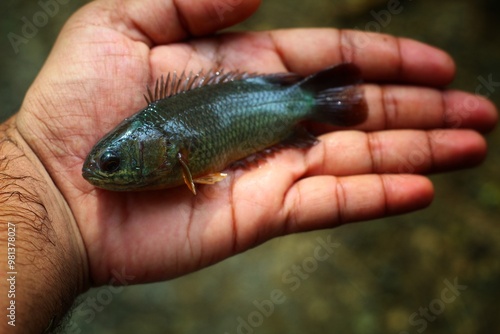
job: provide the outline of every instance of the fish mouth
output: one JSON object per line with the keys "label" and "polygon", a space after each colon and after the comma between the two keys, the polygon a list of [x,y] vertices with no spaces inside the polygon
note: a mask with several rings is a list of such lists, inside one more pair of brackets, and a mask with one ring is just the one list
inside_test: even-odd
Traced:
{"label": "fish mouth", "polygon": [[96,173],[92,166],[84,166],[82,169],[82,177],[89,183],[94,186],[98,188],[110,190],[120,190],[120,188],[119,187],[115,187],[109,184],[108,184],[106,176],[99,173],[98,172]]}
{"label": "fish mouth", "polygon": [[83,178],[88,179],[86,180],[91,179],[94,175],[94,174],[90,168],[84,166],[82,169],[82,174]]}
{"label": "fish mouth", "polygon": [[95,161],[87,161],[89,162],[85,162],[82,168],[82,174],[83,178],[87,180],[90,183],[94,185],[98,185],[97,182],[101,181],[104,177],[95,172],[97,167],[97,165]]}
{"label": "fish mouth", "polygon": [[84,164],[82,168],[82,177],[88,182],[92,185],[98,188],[114,191],[127,191],[134,188],[130,186],[134,184],[133,181],[121,179],[116,177],[110,179],[109,175],[102,174],[99,170],[95,161],[91,161]]}
{"label": "fish mouth", "polygon": [[82,177],[89,183],[94,186],[101,187],[102,187],[103,179],[91,171],[92,170],[87,169],[83,169],[82,172]]}

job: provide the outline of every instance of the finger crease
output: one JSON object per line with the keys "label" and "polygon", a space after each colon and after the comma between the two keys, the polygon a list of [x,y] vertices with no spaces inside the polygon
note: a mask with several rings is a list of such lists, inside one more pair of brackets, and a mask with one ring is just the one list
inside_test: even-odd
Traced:
{"label": "finger crease", "polygon": [[352,41],[351,40],[350,34],[349,32],[342,29],[338,30],[339,37],[339,41],[340,41],[338,45],[339,49],[339,52],[342,63],[346,63],[354,62],[355,54]]}
{"label": "finger crease", "polygon": [[282,49],[276,41],[272,32],[267,32],[267,35],[271,43],[274,50],[278,55],[281,60],[282,64],[285,68],[287,72],[292,72],[289,67],[286,60],[285,54]]}
{"label": "finger crease", "polygon": [[215,68],[222,68],[222,65],[225,61],[225,56],[223,51],[222,50],[222,44],[219,39],[217,42],[215,45],[215,57],[213,61],[214,63]]}
{"label": "finger crease", "polygon": [[389,212],[389,210],[387,198],[387,189],[383,175],[378,174],[382,190],[383,202],[384,202],[383,209],[384,210],[382,214],[379,216],[386,216]]}
{"label": "finger crease", "polygon": [[140,36],[144,37],[144,40],[138,39],[132,34],[126,34],[130,39],[137,42],[141,42],[145,43],[150,47],[155,43],[149,36],[144,29],[142,29],[141,25],[136,22],[133,17],[127,14],[126,6],[117,5],[110,8],[109,12],[111,21],[112,21],[113,25],[119,25],[122,21],[129,30],[134,30],[138,32]]}
{"label": "finger crease", "polygon": [[[380,159],[382,158],[375,159],[375,150],[377,150],[380,145],[380,144],[377,138],[376,140],[375,134],[371,133],[367,133],[366,135],[367,141],[366,140],[367,150],[368,150],[371,162],[371,173],[378,173],[381,168],[379,167],[383,164],[380,162],[375,161]],[[381,156],[379,155],[377,154],[377,156]]]}
{"label": "finger crease", "polygon": [[436,167],[435,162],[435,158],[433,152],[433,146],[432,142],[431,133],[430,132],[426,132],[427,144],[429,152],[430,167],[430,171],[433,171]]}
{"label": "finger crease", "polygon": [[442,117],[442,126],[445,127],[450,126],[446,123],[448,123],[448,117],[446,97],[446,91],[439,95],[441,95],[441,106],[442,110],[441,115],[442,113],[441,119]]}
{"label": "finger crease", "polygon": [[385,129],[389,129],[393,128],[394,124],[397,124],[398,110],[398,105],[397,100],[391,92],[387,88],[387,86],[380,86],[381,96],[381,100],[384,118],[383,124]]}
{"label": "finger crease", "polygon": [[144,40],[139,39],[135,38],[136,37],[131,34],[126,35],[132,40],[136,42],[141,42],[147,44],[147,45],[150,49],[155,43],[148,35],[148,33],[143,29],[142,28],[140,24],[136,23],[136,21],[132,18],[128,16],[124,15],[119,18],[122,19],[127,24],[129,29],[137,31],[144,39]]}
{"label": "finger crease", "polygon": [[[328,162],[327,160],[327,156],[326,152],[327,150],[325,141],[320,141],[318,148],[320,149],[320,153],[321,169],[319,172],[320,174],[324,174]],[[304,169],[305,170],[307,170],[309,166],[308,164],[307,164]]]}
{"label": "finger crease", "polygon": [[404,62],[401,50],[401,44],[400,46],[401,39],[396,37],[392,37],[395,39],[397,52],[398,62],[396,68],[397,79],[398,78],[402,78],[403,73],[404,71],[403,66],[403,62]]}
{"label": "finger crease", "polygon": [[175,11],[175,15],[176,15],[178,19],[178,23],[181,29],[188,35],[193,35],[187,23],[188,22],[183,14],[181,10],[179,10],[178,3],[178,1],[177,0],[173,0],[173,7]]}
{"label": "finger crease", "polygon": [[347,221],[346,220],[344,216],[344,212],[346,211],[347,201],[345,189],[340,179],[336,179],[336,188],[335,192],[337,205],[337,220],[338,224],[342,224]]}
{"label": "finger crease", "polygon": [[296,194],[294,198],[292,206],[289,210],[288,214],[287,215],[287,219],[285,220],[284,231],[285,234],[291,233],[293,230],[293,226],[297,226],[297,222],[298,220],[297,216],[299,211],[301,207],[302,198],[301,189],[301,183],[299,182],[296,187]]}

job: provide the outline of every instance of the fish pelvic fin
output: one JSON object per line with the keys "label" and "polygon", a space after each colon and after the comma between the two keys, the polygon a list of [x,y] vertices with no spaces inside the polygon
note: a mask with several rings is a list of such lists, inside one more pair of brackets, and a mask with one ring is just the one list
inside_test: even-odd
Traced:
{"label": "fish pelvic fin", "polygon": [[183,179],[185,183],[191,192],[195,195],[196,195],[196,187],[195,187],[191,172],[187,164],[187,162],[184,156],[180,151],[177,155],[178,160],[181,166],[182,170]]}
{"label": "fish pelvic fin", "polygon": [[177,155],[178,160],[182,169],[182,173],[184,182],[191,192],[195,195],[197,194],[195,183],[202,184],[214,184],[221,181],[227,177],[227,173],[212,173],[198,177],[194,178],[193,177],[187,162],[186,155],[181,152],[180,151]]}
{"label": "fish pelvic fin", "polygon": [[225,173],[212,173],[210,174],[195,178],[193,181],[196,183],[203,184],[214,184],[221,181],[227,177],[227,174]]}
{"label": "fish pelvic fin", "polygon": [[368,113],[368,109],[362,88],[360,85],[362,81],[360,69],[355,65],[351,63],[344,63],[339,65],[325,69],[306,78],[298,84],[300,88],[313,94],[315,102],[310,118],[315,121],[324,122],[334,125],[343,126],[351,126],[359,124],[366,120]]}

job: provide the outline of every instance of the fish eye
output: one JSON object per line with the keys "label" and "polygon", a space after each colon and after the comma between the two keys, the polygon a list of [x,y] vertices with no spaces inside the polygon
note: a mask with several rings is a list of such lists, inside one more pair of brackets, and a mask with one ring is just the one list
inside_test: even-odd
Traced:
{"label": "fish eye", "polygon": [[118,155],[113,152],[107,151],[102,154],[99,160],[99,165],[101,169],[105,172],[110,173],[117,171],[119,169],[121,160],[120,159]]}

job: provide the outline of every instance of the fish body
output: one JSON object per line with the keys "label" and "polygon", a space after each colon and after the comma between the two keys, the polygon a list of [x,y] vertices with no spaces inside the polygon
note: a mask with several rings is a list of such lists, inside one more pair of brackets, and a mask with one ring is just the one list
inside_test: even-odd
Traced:
{"label": "fish body", "polygon": [[244,73],[228,73],[214,72],[209,75],[183,76],[157,83],[154,95],[150,92],[147,107],[122,122],[95,145],[84,163],[83,176],[95,186],[110,190],[123,191],[168,188],[185,184],[195,193],[194,183],[215,183],[224,177],[223,171],[228,165],[283,142],[293,143],[297,146],[310,146],[316,141],[309,136],[300,135],[298,123],[309,119],[339,125],[348,126],[360,123],[366,119],[367,109],[363,94],[358,85],[360,78],[359,70],[352,64],[345,64],[329,68],[304,79],[294,74],[251,75]]}

